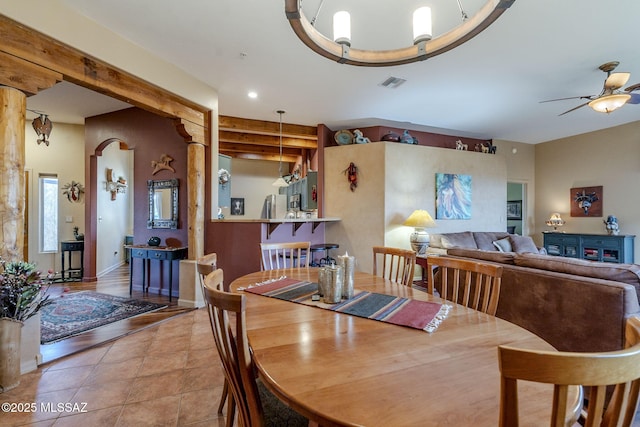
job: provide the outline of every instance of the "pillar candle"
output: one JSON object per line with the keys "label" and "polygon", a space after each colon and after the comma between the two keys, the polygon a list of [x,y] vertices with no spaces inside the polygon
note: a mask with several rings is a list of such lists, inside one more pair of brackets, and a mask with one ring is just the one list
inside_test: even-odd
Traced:
{"label": "pillar candle", "polygon": [[353,297],[354,293],[354,283],[355,261],[355,256],[349,256],[347,252],[342,256],[338,256],[338,265],[342,267],[343,273],[343,277],[342,298],[349,299]]}

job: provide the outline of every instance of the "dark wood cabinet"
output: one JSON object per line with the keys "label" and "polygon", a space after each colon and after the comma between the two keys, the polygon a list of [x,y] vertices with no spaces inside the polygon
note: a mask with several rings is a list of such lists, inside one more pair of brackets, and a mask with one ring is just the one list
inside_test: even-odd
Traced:
{"label": "dark wood cabinet", "polygon": [[570,257],[596,261],[618,263],[634,263],[634,241],[635,235],[610,235],[588,234],[580,234],[549,232],[544,232],[544,247],[549,255]]}

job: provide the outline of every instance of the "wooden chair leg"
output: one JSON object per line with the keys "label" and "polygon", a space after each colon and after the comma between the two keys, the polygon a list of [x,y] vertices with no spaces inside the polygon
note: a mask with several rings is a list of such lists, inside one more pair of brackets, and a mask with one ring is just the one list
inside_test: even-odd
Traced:
{"label": "wooden chair leg", "polygon": [[235,401],[232,394],[228,392],[227,414],[226,425],[227,427],[231,427],[234,425],[235,411]]}
{"label": "wooden chair leg", "polygon": [[227,400],[227,398],[229,394],[229,386],[227,380],[225,379],[222,393],[219,404],[218,410],[218,414],[222,414],[223,412],[224,405]]}

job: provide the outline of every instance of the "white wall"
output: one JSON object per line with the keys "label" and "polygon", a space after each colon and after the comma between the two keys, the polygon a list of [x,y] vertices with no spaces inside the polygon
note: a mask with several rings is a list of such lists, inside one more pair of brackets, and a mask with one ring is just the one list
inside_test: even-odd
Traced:
{"label": "white wall", "polygon": [[[223,213],[227,219],[233,219],[237,220],[246,219],[259,219],[261,215],[264,201],[267,195],[272,194],[278,194],[278,188],[271,185],[278,176],[278,162],[271,161],[238,159],[234,158],[231,162],[231,198],[244,198],[245,202],[245,215],[230,215],[230,207],[223,208]],[[283,171],[287,171],[287,165],[283,165]]]}
{"label": "white wall", "polygon": [[[119,149],[119,145],[116,141],[103,149],[102,156],[97,156],[97,210],[96,263],[96,271],[98,277],[110,271],[124,263],[124,252],[123,247],[125,235],[133,234],[133,190],[134,186],[133,177],[133,151]],[[106,190],[106,172],[108,168],[113,170],[113,179],[123,176],[127,181],[128,187],[124,193],[117,193],[115,200],[111,200],[111,193]]]}
{"label": "white wall", "polygon": [[[340,244],[339,253],[347,251],[357,257],[359,270],[372,271],[372,246],[377,245],[410,248],[409,239],[412,229],[401,225],[415,209],[426,209],[435,219],[435,173],[459,173],[472,175],[472,218],[468,220],[436,220],[436,227],[427,231],[437,233],[472,230],[477,231],[497,231],[506,230],[506,194],[507,172],[504,158],[489,154],[440,148],[384,142],[376,142],[371,144],[331,147],[325,148],[325,216],[340,217],[342,222],[326,227],[326,239]],[[344,171],[351,161],[358,167],[358,186],[352,193]]]}
{"label": "white wall", "polygon": [[[60,253],[39,253],[39,200],[38,177],[41,173],[58,175],[60,191],[59,196],[59,241],[73,239],[73,227],[78,225],[80,234],[84,232],[85,215],[84,195],[78,203],[69,202],[67,198],[62,192],[62,188],[65,184],[75,181],[80,183],[86,188],[87,184],[84,180],[84,127],[80,125],[54,123],[50,138],[50,146],[36,144],[37,136],[34,131],[29,120],[27,120],[25,134],[25,168],[29,171],[28,194],[28,224],[29,229],[28,246],[28,260],[36,264],[39,270],[44,271],[51,269],[59,271],[61,267]],[[71,222],[66,222],[67,217],[71,217]]]}

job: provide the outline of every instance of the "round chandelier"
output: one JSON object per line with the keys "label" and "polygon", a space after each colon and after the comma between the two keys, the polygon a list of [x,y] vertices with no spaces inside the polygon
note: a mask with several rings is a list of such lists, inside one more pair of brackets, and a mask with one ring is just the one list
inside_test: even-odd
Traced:
{"label": "round chandelier", "polygon": [[406,64],[427,59],[444,53],[468,41],[488,27],[513,4],[516,0],[488,0],[473,16],[468,17],[462,8],[460,0],[457,0],[462,16],[462,22],[451,30],[436,37],[432,37],[431,30],[431,12],[429,7],[420,7],[414,12],[413,19],[414,40],[412,46],[390,50],[369,50],[350,48],[350,24],[348,12],[340,11],[334,15],[334,39],[329,39],[317,30],[314,25],[315,17],[310,22],[302,11],[302,0],[285,0],[285,12],[291,26],[296,34],[304,44],[320,55],[340,63],[358,66],[380,67]]}

